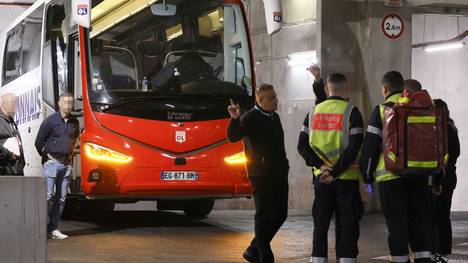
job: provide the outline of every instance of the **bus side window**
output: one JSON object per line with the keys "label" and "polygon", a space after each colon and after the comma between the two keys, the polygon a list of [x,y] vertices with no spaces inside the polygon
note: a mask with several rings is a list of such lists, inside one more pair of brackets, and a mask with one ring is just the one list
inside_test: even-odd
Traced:
{"label": "bus side window", "polygon": [[41,37],[42,28],[42,24],[43,6],[41,6],[25,19],[25,23],[23,36],[22,47],[22,75],[38,67],[40,61],[41,41]]}
{"label": "bus side window", "polygon": [[21,37],[23,30],[23,24],[19,24],[8,33],[5,47],[3,69],[3,80],[2,85],[5,85],[19,77],[21,74]]}

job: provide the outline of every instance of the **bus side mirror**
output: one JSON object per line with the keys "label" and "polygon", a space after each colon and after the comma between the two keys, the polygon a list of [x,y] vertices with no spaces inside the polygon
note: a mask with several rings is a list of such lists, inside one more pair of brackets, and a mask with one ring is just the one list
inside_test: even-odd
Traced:
{"label": "bus side mirror", "polygon": [[72,16],[74,23],[75,23],[80,26],[87,28],[89,28],[91,23],[91,0],[72,0]]}
{"label": "bus side mirror", "polygon": [[151,10],[154,15],[159,16],[173,16],[176,14],[177,10],[177,6],[172,4],[166,4],[164,0],[164,3],[160,4],[155,4],[151,5]]}

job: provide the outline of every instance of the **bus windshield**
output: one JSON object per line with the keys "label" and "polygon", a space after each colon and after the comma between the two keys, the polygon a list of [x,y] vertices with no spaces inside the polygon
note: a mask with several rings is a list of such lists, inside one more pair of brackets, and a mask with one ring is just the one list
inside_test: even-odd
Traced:
{"label": "bus windshield", "polygon": [[[210,97],[252,97],[252,68],[250,58],[250,49],[241,6],[234,4],[226,4],[218,0],[201,1],[197,0],[166,0],[165,4],[176,8],[175,14],[161,14],[161,9],[162,1],[152,5],[140,7],[136,4],[124,6],[112,11],[93,22],[91,37],[91,73],[92,84],[89,88],[90,102],[96,104],[121,104],[132,99],[173,97],[177,98]],[[117,12],[126,8],[125,12]],[[124,19],[121,14],[125,14]]]}

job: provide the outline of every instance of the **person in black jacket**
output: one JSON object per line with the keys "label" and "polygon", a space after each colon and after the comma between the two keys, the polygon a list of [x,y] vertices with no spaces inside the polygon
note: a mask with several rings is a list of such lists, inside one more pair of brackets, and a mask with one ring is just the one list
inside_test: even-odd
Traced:
{"label": "person in black jacket", "polygon": [[[79,124],[77,119],[70,115],[73,108],[73,95],[70,93],[63,93],[59,98],[59,110],[45,119],[41,125],[35,142],[35,146],[38,152],[44,159],[43,175],[47,178],[47,199],[50,208],[49,221],[47,228],[48,234],[52,239],[65,239],[69,237],[58,230],[58,224],[65,205],[65,202],[72,171],[72,159],[73,149],[79,134]],[[54,187],[55,189],[55,199],[54,196]]]}
{"label": "person in black jacket", "polygon": [[453,120],[451,119],[447,104],[442,99],[435,99],[434,102],[436,106],[443,109],[448,120],[447,131],[448,129],[448,161],[444,170],[444,174],[442,182],[442,186],[441,193],[434,194],[434,240],[433,245],[434,261],[443,263],[448,261],[448,256],[452,251],[452,231],[450,215],[452,198],[453,193],[457,183],[456,168],[456,163],[460,153],[460,142],[458,136],[458,132]]}
{"label": "person in black jacket", "polygon": [[[315,164],[322,162],[318,156],[314,152],[310,146],[309,139],[309,113],[307,113],[305,118],[303,122],[303,125],[299,134],[297,149],[299,153],[304,160],[307,166],[312,168],[318,169],[321,167],[314,167],[314,163]],[[314,76],[314,81],[312,86],[315,97],[315,105],[319,104],[327,99],[327,96],[323,79],[321,77],[321,68],[317,65],[314,64],[306,69]],[[338,254],[339,250],[338,245],[340,241],[340,237],[341,227],[340,218],[338,212],[339,211],[335,211],[335,246],[336,258],[339,258]],[[315,183],[315,177],[312,173],[312,182]]]}
{"label": "person in black jacket", "polygon": [[18,128],[14,120],[17,108],[17,99],[14,93],[5,93],[1,96],[0,115],[0,175],[24,175],[23,168],[24,170],[25,162],[21,138]]}
{"label": "person in black jacket", "polygon": [[[352,262],[358,253],[357,242],[359,235],[359,227],[358,222],[362,215],[363,209],[362,202],[359,191],[359,172],[355,170],[354,179],[349,172],[352,164],[355,160],[360,148],[363,138],[363,120],[357,107],[349,106],[350,111],[344,114],[344,121],[348,122],[348,130],[342,135],[347,137],[349,144],[345,145],[338,158],[329,169],[330,176],[334,179],[332,184],[324,179],[325,173],[323,167],[326,166],[324,160],[315,151],[301,152],[307,164],[322,170],[323,175],[319,176],[320,180],[315,182],[315,198],[313,211],[314,221],[314,236],[311,262],[321,262],[327,259],[327,233],[331,216],[336,212],[336,253],[339,260]],[[326,101],[321,103],[317,108],[325,105],[321,110],[326,112],[337,105],[341,105],[345,100],[348,87],[345,76],[336,72],[327,78],[327,89],[330,96]],[[312,130],[321,131],[319,127],[309,125],[307,118],[307,126],[303,126],[300,136],[299,147],[309,144],[309,134]],[[327,142],[329,138],[316,137],[316,139]],[[335,142],[329,141],[329,145]],[[345,180],[342,176],[347,176]]]}
{"label": "person in black jacket", "polygon": [[288,200],[288,178],[289,164],[285,150],[283,129],[279,116],[276,112],[278,101],[276,93],[272,85],[262,84],[256,91],[256,106],[241,116],[240,106],[232,101],[228,109],[231,119],[228,129],[228,138],[232,143],[244,139],[245,154],[247,158],[247,170],[249,178],[254,189],[255,212],[255,237],[242,256],[249,262],[274,262],[274,256],[270,246],[270,242],[287,218]]}

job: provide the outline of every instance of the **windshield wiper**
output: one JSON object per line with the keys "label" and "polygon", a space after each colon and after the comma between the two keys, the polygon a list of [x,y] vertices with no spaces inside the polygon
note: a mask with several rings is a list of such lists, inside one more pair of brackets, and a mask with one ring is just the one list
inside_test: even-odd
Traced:
{"label": "windshield wiper", "polygon": [[101,106],[100,105],[99,109],[101,112],[105,112],[110,110],[124,106],[131,103],[140,102],[144,102],[152,100],[156,100],[165,99],[168,97],[135,97],[131,98],[125,98],[119,99],[123,101],[119,103],[98,103],[101,104],[105,104]]}

